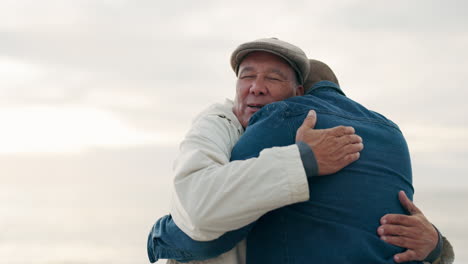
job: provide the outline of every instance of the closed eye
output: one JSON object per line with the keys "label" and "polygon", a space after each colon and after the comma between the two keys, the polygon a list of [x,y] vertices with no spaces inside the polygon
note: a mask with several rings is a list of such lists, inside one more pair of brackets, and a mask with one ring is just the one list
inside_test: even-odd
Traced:
{"label": "closed eye", "polygon": [[274,81],[284,81],[282,79],[274,77],[266,77],[267,80]]}

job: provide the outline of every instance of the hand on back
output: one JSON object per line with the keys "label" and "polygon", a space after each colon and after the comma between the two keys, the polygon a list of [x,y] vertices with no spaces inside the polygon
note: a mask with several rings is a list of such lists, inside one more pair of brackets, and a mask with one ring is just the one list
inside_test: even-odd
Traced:
{"label": "hand on back", "polygon": [[360,152],[363,148],[362,138],[355,134],[355,131],[353,127],[345,126],[339,126],[327,129],[314,129],[317,119],[315,111],[311,110],[301,126],[296,133],[296,142],[302,141],[311,147],[318,164],[318,175],[327,175],[337,172],[346,166],[360,158]]}

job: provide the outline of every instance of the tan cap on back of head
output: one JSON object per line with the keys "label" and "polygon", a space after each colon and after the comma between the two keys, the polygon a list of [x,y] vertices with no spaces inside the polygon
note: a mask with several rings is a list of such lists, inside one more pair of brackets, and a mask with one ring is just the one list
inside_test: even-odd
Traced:
{"label": "tan cap on back of head", "polygon": [[303,50],[296,46],[284,41],[282,41],[276,38],[265,38],[242,44],[238,46],[231,56],[231,66],[237,76],[238,72],[239,66],[243,59],[250,53],[256,51],[262,51],[271,53],[276,55],[282,58],[288,62],[297,74],[299,83],[303,84],[307,77],[309,72],[309,61],[306,55]]}
{"label": "tan cap on back of head", "polygon": [[309,60],[310,67],[310,71],[306,80],[305,80],[303,85],[306,92],[315,84],[318,82],[323,81],[329,81],[333,82],[338,85],[339,85],[338,79],[330,67],[326,64],[320,61],[312,59]]}

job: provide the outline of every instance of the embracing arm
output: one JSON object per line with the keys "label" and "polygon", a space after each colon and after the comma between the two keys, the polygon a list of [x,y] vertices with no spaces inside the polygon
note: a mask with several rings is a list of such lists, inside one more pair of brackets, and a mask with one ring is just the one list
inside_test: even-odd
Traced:
{"label": "embracing arm", "polygon": [[246,236],[254,224],[252,224],[234,231],[230,231],[215,240],[209,241],[195,241],[188,236],[177,227],[170,215],[166,215],[158,220],[151,230],[147,242],[147,251],[150,262],[153,263],[160,259],[172,259],[179,262],[186,262],[196,260],[204,260],[216,257],[230,250]]}
{"label": "embracing arm", "polygon": [[397,263],[418,260],[436,264],[451,264],[454,260],[454,254],[452,246],[449,242],[427,219],[419,208],[411,202],[402,190],[399,194],[399,199],[402,205],[411,215],[389,214],[382,217],[381,221],[381,225],[378,229],[378,233],[383,240],[391,244],[408,249],[405,252],[395,255],[394,258]]}
{"label": "embracing arm", "polygon": [[[205,115],[196,121],[181,145],[179,157],[175,165],[176,176],[174,181],[175,191],[171,213],[175,223],[190,237],[196,240],[204,241],[216,239],[227,231],[238,229],[255,221],[266,212],[291,204],[307,200],[309,196],[307,177],[334,173],[358,159],[362,147],[362,139],[356,135],[353,128],[341,126],[328,129],[313,129],[316,122],[316,113],[312,110],[296,133],[296,144],[259,150],[259,157],[229,162],[230,153],[238,138],[236,124],[240,125],[234,115],[230,120],[228,115]],[[309,159],[314,166],[307,166]]]}
{"label": "embracing arm", "polygon": [[[191,216],[195,216],[195,223],[202,227],[206,217],[213,220],[212,224],[203,229],[197,230],[202,238],[214,237],[210,239],[193,239],[193,231],[186,232],[175,220],[173,209],[173,216],[165,216],[156,223],[148,239],[148,253],[152,262],[162,257],[181,261],[200,260],[216,256],[232,248],[247,235],[255,220],[272,207],[285,201],[277,201],[277,197],[283,197],[287,201],[296,199],[294,191],[299,191],[306,186],[285,181],[289,177],[288,173],[295,173],[287,166],[293,166],[292,170],[301,168],[296,172],[305,177],[302,163],[306,157],[319,160],[320,167],[312,166],[307,169],[307,176],[324,175],[339,170],[358,158],[357,152],[362,149],[361,140],[350,127],[340,127],[322,130],[312,130],[316,120],[315,114],[308,116],[297,133],[296,141],[306,142],[290,146],[263,150],[257,158],[242,161],[228,162],[231,146],[228,137],[233,130],[223,130],[229,127],[231,121],[224,116],[211,116],[203,118],[209,123],[196,122],[181,147],[181,156],[186,159],[179,158],[177,163],[189,164],[188,167],[180,166],[185,173],[176,173],[183,176],[182,183],[175,179],[176,195],[186,195],[184,201],[198,207],[192,211],[193,215],[181,215],[182,221],[193,223]],[[226,229],[226,221],[235,225],[245,223],[246,227]],[[214,136],[204,138],[211,133],[218,135],[219,143]],[[222,217],[232,217],[235,221],[226,220]],[[329,155],[337,151],[341,153],[338,155]],[[243,211],[248,215],[236,215]],[[176,210],[178,206],[184,209],[181,205],[175,204]],[[220,215],[216,210],[224,210]],[[293,158],[289,162],[288,154]],[[284,195],[290,193],[293,198]],[[316,150],[311,153],[310,148]]]}
{"label": "embracing arm", "polygon": [[266,150],[257,158],[229,163],[230,152],[240,136],[237,129],[242,130],[236,119],[226,112],[221,114],[202,114],[195,122],[180,147],[180,154],[175,164],[176,177],[174,181],[175,191],[173,199],[171,214],[160,219],[153,227],[148,238],[148,255],[152,263],[162,257],[182,261],[202,260],[217,256],[231,249],[246,236],[253,224],[250,224],[266,212],[287,204],[307,200],[309,195],[307,181],[297,145]]}
{"label": "embracing arm", "polygon": [[174,221],[180,229],[190,237],[196,240],[205,241],[216,239],[227,231],[234,230],[253,222],[266,212],[290,204],[305,201],[309,198],[309,192],[306,174],[302,163],[297,145],[268,149],[262,151],[258,158],[254,158],[242,161],[229,162],[232,148],[240,136],[237,131],[242,128],[233,114],[224,113],[224,115],[214,114],[206,114],[195,120],[191,129],[180,146],[180,153],[174,166],[175,173],[174,186],[175,190],[172,201],[171,214]]}

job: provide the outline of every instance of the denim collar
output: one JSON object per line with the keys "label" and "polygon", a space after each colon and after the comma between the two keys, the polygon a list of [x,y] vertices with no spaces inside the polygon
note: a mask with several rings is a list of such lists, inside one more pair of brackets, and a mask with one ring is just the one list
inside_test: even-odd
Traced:
{"label": "denim collar", "polygon": [[320,89],[326,88],[331,89],[345,96],[346,96],[345,94],[338,85],[330,81],[320,81],[315,84],[308,90],[306,94],[311,94],[317,90]]}

